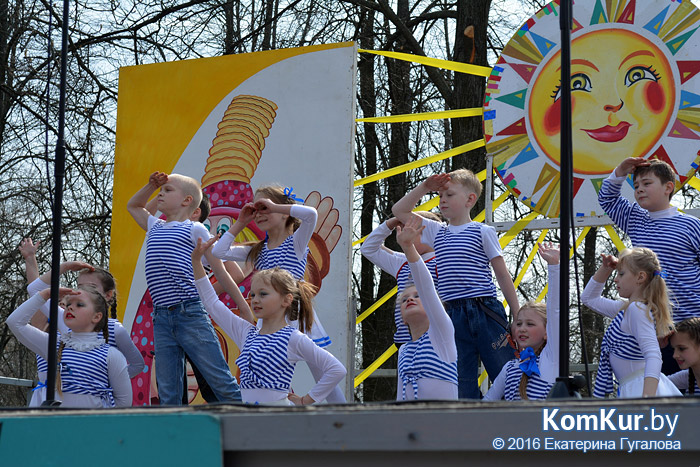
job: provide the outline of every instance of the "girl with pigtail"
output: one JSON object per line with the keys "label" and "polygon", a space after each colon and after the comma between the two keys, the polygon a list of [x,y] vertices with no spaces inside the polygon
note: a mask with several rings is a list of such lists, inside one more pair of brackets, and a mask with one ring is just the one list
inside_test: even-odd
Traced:
{"label": "girl with pigtail", "polygon": [[[608,255],[602,255],[602,264],[585,288],[581,299],[590,309],[614,319],[603,336],[599,366],[594,388],[594,397],[604,397],[614,391],[613,374],[619,382],[618,398],[628,398],[682,395],[667,377],[661,373],[662,362],[659,341],[669,335],[673,329],[670,305],[662,269],[654,252],[646,248],[635,247],[623,251],[618,258]],[[619,295],[628,300],[611,300],[601,296],[604,284],[615,268],[617,272],[615,282]]]}
{"label": "girl with pigtail", "polygon": [[[213,238],[204,244],[200,239],[192,254],[195,284],[206,310],[216,321],[224,332],[232,338],[241,351],[236,363],[240,370],[240,388],[243,402],[251,404],[296,405],[308,405],[326,399],[346,374],[346,370],[339,361],[328,352],[317,346],[304,332],[308,333],[313,323],[312,299],[315,293],[315,286],[295,278],[288,272],[280,268],[257,271],[252,279],[250,297],[252,311],[260,324],[259,328],[233,314],[218,297],[206,275],[201,259],[204,253],[217,240]],[[321,372],[315,386],[306,395],[298,396],[290,389],[295,365],[300,359]],[[240,305],[247,306],[241,297],[233,297]],[[298,329],[291,326],[290,322],[298,322]]]}
{"label": "girl with pigtail", "polygon": [[[117,319],[117,298],[116,283],[114,278],[108,270],[79,261],[71,261],[60,264],[60,275],[71,271],[78,272],[77,283],[79,288],[86,286],[92,287],[102,295],[108,305],[108,313],[104,313],[107,321],[105,342],[115,347],[125,356],[128,363],[129,378],[133,378],[142,371],[145,366],[144,358],[132,341],[128,332]],[[39,242],[35,243],[29,238],[25,238],[21,243],[19,249],[26,262],[26,273],[29,284],[27,288],[29,295],[32,296],[50,286],[51,270],[39,276],[36,254]],[[48,363],[37,354],[37,363],[40,384],[33,394],[30,406],[39,406],[45,400],[44,383]],[[59,307],[59,314],[58,327],[59,333],[64,334],[70,331],[61,317],[64,311],[63,307]],[[49,302],[41,307],[36,316],[43,315],[45,321],[49,314]],[[36,317],[32,319],[33,326],[37,321]]]}
{"label": "girl with pigtail", "polygon": [[685,391],[686,395],[700,396],[700,388],[698,382],[698,375],[700,375],[700,317],[693,317],[680,322],[675,325],[675,333],[671,336],[670,341],[674,351],[673,355],[679,366],[682,370],[668,377],[681,391]]}
{"label": "girl with pigtail", "polygon": [[[262,270],[278,267],[289,272],[296,280],[303,280],[309,252],[308,245],[315,230],[318,214],[315,208],[297,203],[298,199],[291,188],[284,188],[278,185],[269,185],[258,188],[255,192],[253,203],[248,203],[241,209],[238,219],[213,247],[212,251],[213,255],[223,260],[236,261],[245,261],[249,269]],[[253,221],[266,234],[265,239],[255,243],[239,245],[234,243],[236,236],[245,229],[247,225]],[[314,320],[309,330],[304,331],[319,347],[324,348],[331,344],[331,340],[314,312]],[[343,393],[338,386],[328,396],[327,403],[346,403]],[[309,365],[309,369],[317,383],[322,375],[321,369]]]}
{"label": "girl with pigtail", "polygon": [[512,326],[512,332],[519,357],[506,363],[483,400],[541,400],[546,399],[558,375],[559,365],[559,256],[559,249],[550,243],[539,244],[538,254],[548,263],[548,290],[546,304],[529,301],[520,307]]}
{"label": "girl with pigtail", "polygon": [[[67,331],[61,334],[57,358],[59,366],[56,383],[58,398],[64,407],[99,408],[122,407],[131,405],[132,393],[125,359],[121,352],[106,343],[105,339],[108,335],[107,324],[108,305],[102,294],[93,287],[83,286],[77,290],[63,288],[59,289],[59,298],[65,302],[66,306],[61,318]],[[45,289],[32,296],[12,313],[6,322],[9,328],[21,343],[44,359],[48,358],[49,334],[34,327],[29,322],[34,314],[50,299],[50,289]]]}

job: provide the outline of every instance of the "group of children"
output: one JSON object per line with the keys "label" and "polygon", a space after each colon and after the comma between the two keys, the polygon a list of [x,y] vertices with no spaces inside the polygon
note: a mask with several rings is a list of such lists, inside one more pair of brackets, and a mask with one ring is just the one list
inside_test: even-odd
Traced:
{"label": "group of children", "polygon": [[[347,372],[341,363],[321,346],[329,342],[312,306],[315,287],[303,280],[310,240],[318,217],[315,209],[298,204],[279,187],[262,187],[241,210],[237,222],[218,239],[201,223],[207,212],[200,185],[191,177],[155,172],[127,204],[128,212],[147,233],[145,271],[152,300],[157,385],[161,405],[180,405],[183,399],[185,354],[220,401],[278,405],[346,402],[338,385]],[[493,381],[485,400],[545,399],[557,376],[559,352],[559,250],[549,243],[539,245],[539,254],[548,265],[549,281],[547,305],[528,301],[521,307],[494,228],[471,220],[470,211],[481,195],[481,184],[472,172],[463,169],[430,177],[393,206],[394,217],[381,224],[364,242],[361,253],[398,280],[395,342],[399,347],[397,400],[482,398],[477,379],[480,361]],[[695,285],[700,283],[700,221],[670,208],[675,178],[672,169],[663,162],[629,158],[604,182],[599,195],[600,205],[631,238],[634,248],[622,251],[619,258],[603,255],[601,267],[584,290],[582,300],[592,309],[613,319],[603,339],[594,396],[604,397],[614,391],[614,376],[619,383],[619,398],[680,395],[679,389],[695,395],[699,389],[695,376],[700,370],[700,302]],[[60,288],[58,396],[66,407],[116,407],[131,405],[131,378],[143,369],[145,362],[116,317],[116,287],[110,273],[78,261],[61,264],[61,272],[80,271],[77,290]],[[19,248],[26,260],[29,297],[6,321],[18,340],[36,353],[41,380],[45,378],[48,336],[45,330],[48,308],[50,271],[39,278],[33,241],[26,239]],[[240,382],[232,375],[221,350],[210,315],[239,348]],[[297,361],[306,361],[316,382],[308,394],[296,395],[290,385]],[[420,199],[431,191],[438,191],[444,223],[435,214],[411,212]],[[235,245],[236,236],[253,220],[267,237],[253,245]],[[662,371],[661,342],[666,342],[680,369],[667,378]],[[204,268],[211,268],[219,287],[230,295],[241,313],[238,317],[220,299]],[[244,277],[237,260],[255,269],[247,302],[236,284]],[[602,298],[603,283],[617,269],[616,286],[622,301]],[[620,184],[633,173],[636,202],[632,204],[620,196]],[[395,230],[403,253],[387,249],[382,242]],[[493,275],[510,308],[511,324],[498,297]],[[45,395],[38,389],[31,404],[38,405]],[[154,205],[148,200],[158,190]]]}

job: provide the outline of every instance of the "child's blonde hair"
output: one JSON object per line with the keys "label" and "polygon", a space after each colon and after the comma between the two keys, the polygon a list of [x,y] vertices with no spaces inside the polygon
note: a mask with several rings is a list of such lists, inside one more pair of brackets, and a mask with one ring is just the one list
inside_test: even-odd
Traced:
{"label": "child's blonde hair", "polygon": [[[675,325],[675,329],[676,333],[685,333],[693,341],[696,346],[700,346],[700,317],[694,317],[685,320]],[[688,389],[688,394],[694,395],[695,386],[697,377],[694,373],[692,368],[689,368],[689,376],[688,380],[689,384]]]}
{"label": "child's blonde hair", "polygon": [[193,213],[197,207],[199,207],[202,200],[202,189],[200,184],[198,181],[191,177],[180,174],[173,173],[173,174],[168,175],[168,181],[174,183],[183,191],[186,196],[192,196],[192,201],[189,206],[189,214]]}
{"label": "child's blonde hair", "polygon": [[674,328],[671,313],[671,307],[664,278],[662,276],[662,269],[655,253],[651,249],[640,247],[635,247],[627,249],[620,253],[617,268],[618,270],[625,266],[633,275],[643,271],[647,277],[642,292],[642,300],[647,306],[648,317],[655,325],[657,337],[664,337],[670,334]]}
{"label": "child's blonde hair", "polygon": [[467,190],[476,194],[476,198],[479,199],[481,195],[482,191],[482,185],[481,183],[473,172],[467,169],[459,169],[449,173],[450,177],[450,181],[458,183],[464,186]]}
{"label": "child's blonde hair", "polygon": [[[285,193],[285,189],[279,185],[267,185],[259,188],[255,191],[255,196],[260,196],[269,200],[276,204],[296,204],[296,201]],[[265,239],[260,241],[246,244],[248,245],[253,245],[246,258],[246,261],[254,264],[265,243]],[[290,228],[295,232],[301,224],[300,220],[289,215],[284,226]]]}
{"label": "child's blonde hair", "polygon": [[285,310],[285,315],[289,321],[293,321],[298,320],[300,331],[308,333],[311,329],[314,319],[312,304],[313,297],[317,291],[317,287],[307,282],[297,280],[287,271],[278,267],[270,269],[257,271],[253,277],[259,278],[272,287],[281,295],[291,294],[293,298],[292,302],[289,307]]}
{"label": "child's blonde hair", "polygon": [[[545,327],[547,323],[547,311],[546,304],[542,302],[527,301],[526,303],[522,305],[518,312],[518,314],[524,310],[530,309],[536,312],[544,321]],[[529,380],[529,376],[523,372],[521,376],[519,387],[519,393],[522,400],[528,400],[527,391],[527,387]],[[538,357],[546,345],[546,335],[543,343],[535,350],[535,353]],[[517,321],[517,314],[516,319]]]}

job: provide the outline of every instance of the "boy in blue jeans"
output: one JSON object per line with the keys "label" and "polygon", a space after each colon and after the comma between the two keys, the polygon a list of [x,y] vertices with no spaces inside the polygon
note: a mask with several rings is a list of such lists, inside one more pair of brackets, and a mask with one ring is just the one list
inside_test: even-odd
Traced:
{"label": "boy in blue jeans", "polygon": [[440,196],[440,209],[449,224],[423,219],[422,223],[425,227],[421,241],[435,249],[437,262],[438,292],[454,324],[458,358],[458,393],[460,398],[480,398],[478,383],[478,365],[480,356],[491,379],[497,376],[505,363],[513,358],[513,352],[508,343],[508,321],[492,280],[492,267],[513,316],[518,312],[519,305],[511,276],[506,267],[495,230],[491,227],[471,220],[470,211],[481,195],[482,185],[470,170],[460,169],[447,174],[432,175],[425,180],[392,207],[393,214],[404,223],[413,215],[411,211],[422,197],[432,191],[437,191]]}
{"label": "boy in blue jeans", "polygon": [[[197,180],[182,175],[156,172],[150,176],[148,183],[129,200],[127,209],[137,223],[147,232],[146,251],[146,279],[154,307],[153,318],[156,365],[156,376],[161,405],[182,405],[184,370],[184,357],[185,351],[201,372],[220,401],[241,401],[240,390],[225,360],[214,329],[197,293],[191,261],[191,254],[199,238],[206,240],[211,236],[202,224],[192,222],[189,218],[201,202],[202,191]],[[160,187],[160,192],[157,198],[157,208],[167,217],[167,221],[155,218],[146,209],[147,200]],[[208,261],[217,261],[212,256]]]}
{"label": "boy in blue jeans", "polygon": [[[673,321],[678,322],[688,318],[700,316],[700,237],[700,220],[693,216],[682,214],[669,204],[675,189],[676,174],[670,165],[658,159],[626,158],[603,183],[598,195],[599,204],[614,223],[629,236],[633,246],[650,248],[656,254],[663,269],[661,273],[670,291],[669,297],[673,306]],[[673,356],[673,350],[668,346],[662,350],[663,362],[662,373],[669,374],[679,370]],[[621,186],[631,173],[636,204],[621,196]]]}

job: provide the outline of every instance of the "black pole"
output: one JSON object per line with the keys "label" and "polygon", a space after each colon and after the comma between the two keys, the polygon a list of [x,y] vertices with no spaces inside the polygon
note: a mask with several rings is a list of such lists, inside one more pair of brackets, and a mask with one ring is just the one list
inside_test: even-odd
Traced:
{"label": "black pole", "polygon": [[[63,7],[60,78],[60,90],[58,120],[58,137],[55,155],[55,164],[54,169],[55,185],[53,209],[52,254],[51,296],[49,325],[48,364],[46,391],[46,399],[42,406],[55,406],[60,404],[55,398],[55,391],[57,371],[57,330],[59,291],[60,263],[61,230],[63,183],[65,172],[65,142],[64,138],[66,79],[68,35],[69,1],[64,0]],[[48,14],[54,14],[50,10]]]}
{"label": "black pole", "polygon": [[570,267],[569,252],[571,245],[571,220],[573,209],[572,190],[573,168],[572,154],[571,105],[571,77],[570,64],[571,56],[572,0],[562,0],[560,4],[561,56],[561,118],[560,187],[561,191],[560,200],[560,296],[559,300],[560,310],[560,331],[559,376],[549,395],[550,398],[565,398],[573,396],[573,392],[569,370],[569,271]]}

